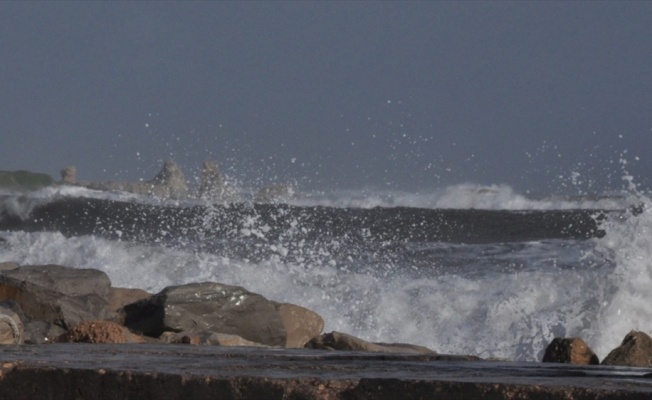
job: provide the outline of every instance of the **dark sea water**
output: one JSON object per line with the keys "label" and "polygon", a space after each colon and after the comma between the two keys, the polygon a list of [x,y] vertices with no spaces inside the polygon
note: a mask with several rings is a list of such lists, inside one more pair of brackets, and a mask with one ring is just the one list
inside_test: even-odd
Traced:
{"label": "dark sea water", "polygon": [[71,186],[55,186],[31,192],[0,192],[0,260],[29,264],[56,264],[105,270],[115,286],[136,287],[155,292],[169,285],[209,280],[238,285],[277,301],[296,303],[318,312],[326,320],[326,331],[339,330],[374,341],[422,344],[442,353],[465,354],[523,361],[540,360],[544,348],[556,336],[582,336],[602,358],[632,329],[652,331],[650,233],[652,226],[648,197],[635,193],[595,198],[554,198],[531,200],[504,186],[461,185],[426,194],[357,191],[301,194],[287,203],[215,202],[202,200],[164,201],[124,193],[95,191]]}

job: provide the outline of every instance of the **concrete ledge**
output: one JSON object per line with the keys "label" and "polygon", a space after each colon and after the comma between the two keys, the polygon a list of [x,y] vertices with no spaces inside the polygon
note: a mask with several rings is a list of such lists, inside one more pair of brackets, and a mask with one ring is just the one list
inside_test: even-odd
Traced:
{"label": "concrete ledge", "polygon": [[344,399],[395,399],[418,398],[458,399],[463,398],[486,399],[647,399],[652,397],[652,373],[651,369],[557,364],[470,361],[465,357],[438,355],[413,355],[248,348],[223,348],[216,346],[163,345],[145,344],[119,345],[55,344],[51,345],[0,346],[0,399],[90,399],[107,400],[135,398],[160,399]]}

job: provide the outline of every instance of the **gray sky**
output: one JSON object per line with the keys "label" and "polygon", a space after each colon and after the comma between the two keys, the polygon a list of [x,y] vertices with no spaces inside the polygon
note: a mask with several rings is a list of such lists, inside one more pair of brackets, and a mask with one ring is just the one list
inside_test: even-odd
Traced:
{"label": "gray sky", "polygon": [[579,173],[580,189],[601,192],[605,187],[622,188],[622,157],[628,161],[626,168],[644,188],[652,187],[652,2],[350,2],[79,2],[49,3],[0,2],[0,170],[26,169],[45,172],[57,178],[61,166],[76,165],[79,179],[100,180],[151,178],[165,159],[176,159],[191,179],[202,161],[213,158],[228,175],[251,185],[297,180],[301,188],[384,187],[405,190],[428,190],[462,182],[510,184],[519,191],[550,192],[561,191],[574,172]]}

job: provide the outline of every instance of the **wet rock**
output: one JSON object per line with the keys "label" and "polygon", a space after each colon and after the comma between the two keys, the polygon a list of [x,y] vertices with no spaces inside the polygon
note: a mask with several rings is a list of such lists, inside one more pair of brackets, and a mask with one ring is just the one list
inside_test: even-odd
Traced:
{"label": "wet rock", "polygon": [[24,327],[21,318],[15,310],[16,306],[6,303],[0,303],[0,345],[15,344],[24,344]]}
{"label": "wet rock", "polygon": [[599,365],[599,359],[589,346],[580,338],[555,338],[548,346],[545,351],[542,362],[559,363],[566,363],[580,365]]}
{"label": "wet rock", "polygon": [[641,367],[652,367],[652,338],[644,332],[636,331],[631,331],[624,338],[620,346],[611,351],[602,362],[602,365],[624,366]]}
{"label": "wet rock", "polygon": [[178,344],[205,345],[227,346],[268,347],[259,343],[249,341],[237,335],[211,332],[198,333],[178,332],[164,332],[159,338],[163,343]]}
{"label": "wet rock", "polygon": [[147,342],[143,337],[132,333],[125,327],[115,323],[107,321],[85,321],[80,324],[70,329],[56,339],[56,342],[63,343],[71,343],[116,344],[141,343]]}
{"label": "wet rock", "polygon": [[110,281],[104,272],[90,269],[78,269],[55,265],[23,266],[9,270],[0,270],[0,301],[12,301],[21,309],[24,316],[25,341],[39,343],[46,342],[62,334],[65,330],[86,320],[91,320],[115,318],[115,314],[107,310],[107,298],[110,288]]}
{"label": "wet rock", "polygon": [[278,310],[279,304],[271,301],[260,295],[248,291],[241,287],[209,282],[170,286],[150,298],[125,306],[125,325],[134,331],[157,338],[165,331],[200,333],[208,332],[234,334],[250,341],[270,346],[280,346],[285,347],[288,343],[288,326],[292,331],[290,340],[293,345],[301,341],[301,335],[306,335],[298,329],[293,329],[299,322],[292,321],[292,309],[299,316],[298,308],[283,308],[282,314]]}
{"label": "wet rock", "polygon": [[51,264],[49,265],[30,265],[24,266],[11,270],[0,272],[0,279],[4,278],[22,282],[26,282],[70,296],[76,297],[90,295],[96,295],[105,298],[109,295],[111,288],[111,283],[106,273],[93,269],[81,269]]}
{"label": "wet rock", "polygon": [[369,342],[345,333],[334,331],[312,338],[304,347],[314,349],[334,350],[357,351],[392,353],[434,354],[435,352],[425,347],[407,344],[401,344],[375,343]]}
{"label": "wet rock", "polygon": [[650,399],[652,384],[639,374],[633,375],[607,369],[596,375],[596,368],[539,364],[535,369],[531,363],[441,362],[438,356],[363,353],[340,355],[293,350],[232,348],[155,345],[92,345],[81,344],[73,346],[23,346],[10,350],[10,361],[0,363],[0,399],[60,400],[77,399],[97,400],[120,399],[235,399],[324,400],[347,399],[351,400],[408,399],[502,399],[539,400],[548,399],[635,400]]}
{"label": "wet rock", "polygon": [[302,348],[312,338],[321,333],[324,327],[324,321],[322,317],[316,313],[305,308],[292,304],[278,304],[276,309],[280,316],[286,332],[286,340],[285,347],[290,348]]}

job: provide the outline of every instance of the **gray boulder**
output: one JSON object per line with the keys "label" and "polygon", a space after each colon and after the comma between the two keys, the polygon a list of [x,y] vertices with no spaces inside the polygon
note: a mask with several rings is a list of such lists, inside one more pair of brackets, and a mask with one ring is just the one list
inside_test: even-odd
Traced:
{"label": "gray boulder", "polygon": [[115,315],[107,309],[107,297],[110,292],[110,281],[104,272],[90,269],[78,269],[54,265],[22,266],[14,269],[0,270],[0,301],[9,301],[18,306],[24,315],[25,341],[37,343],[47,342],[60,335],[68,329],[86,320],[107,319],[114,319]]}
{"label": "gray boulder", "polygon": [[[248,291],[241,287],[208,282],[168,287],[151,297],[124,307],[125,317],[125,325],[132,330],[153,337],[159,337],[165,332],[182,332],[198,334],[217,333],[236,335],[249,341],[270,346],[297,347],[303,336],[306,342],[319,328],[318,334],[323,326],[323,321],[318,315],[300,307],[278,309],[283,305],[269,300],[262,296]],[[300,324],[299,317],[309,321],[303,325],[314,327],[298,334],[296,326]],[[292,309],[296,317],[292,319]],[[314,322],[317,318],[322,324]]]}

